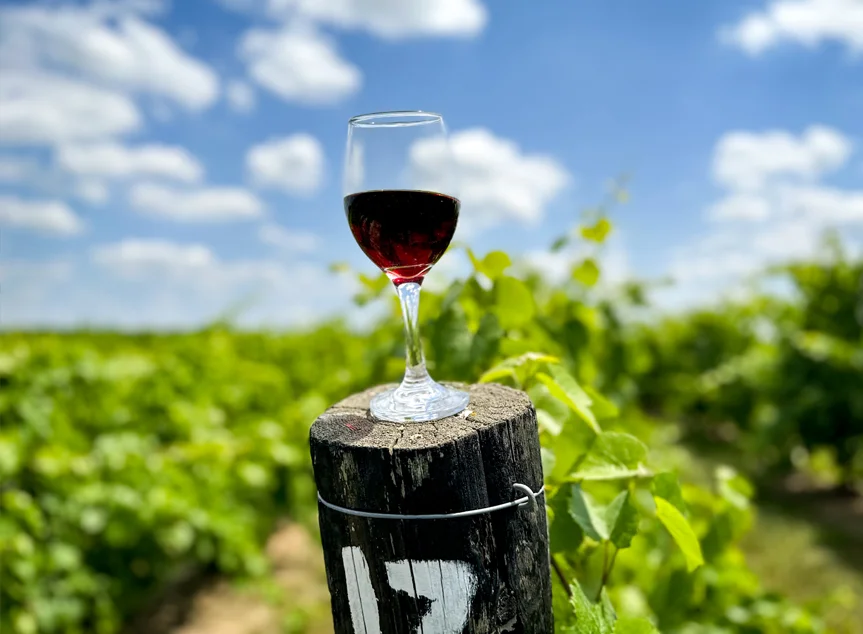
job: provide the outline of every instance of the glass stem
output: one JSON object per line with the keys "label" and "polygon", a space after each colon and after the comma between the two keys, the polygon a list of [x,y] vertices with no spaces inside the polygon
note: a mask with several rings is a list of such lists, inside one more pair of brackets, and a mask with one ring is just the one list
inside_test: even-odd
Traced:
{"label": "glass stem", "polygon": [[425,363],[418,323],[420,291],[420,284],[412,282],[406,282],[396,286],[396,291],[400,300],[405,329],[406,345],[406,371],[402,385],[428,381],[430,378]]}

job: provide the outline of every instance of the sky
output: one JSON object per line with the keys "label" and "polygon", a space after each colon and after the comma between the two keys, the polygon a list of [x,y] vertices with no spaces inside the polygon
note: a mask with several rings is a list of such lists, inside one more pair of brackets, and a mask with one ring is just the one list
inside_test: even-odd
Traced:
{"label": "sky", "polygon": [[[369,275],[375,270],[353,241],[342,209],[342,165],[348,118],[359,113],[404,109],[442,112],[447,122],[464,205],[456,238],[480,252],[503,248],[559,279],[581,255],[577,247],[550,255],[546,247],[606,195],[611,179],[628,173],[629,203],[612,211],[616,232],[602,257],[607,284],[630,278],[676,280],[655,299],[668,310],[698,304],[742,286],[741,280],[767,264],[817,254],[822,232],[834,228],[853,253],[863,245],[863,0],[543,0],[116,0],[29,2],[0,1],[0,327],[192,328],[232,310],[249,326],[294,326],[351,311],[352,280],[329,271],[331,262],[344,262]],[[451,251],[428,277],[439,282],[459,273],[463,260]]]}

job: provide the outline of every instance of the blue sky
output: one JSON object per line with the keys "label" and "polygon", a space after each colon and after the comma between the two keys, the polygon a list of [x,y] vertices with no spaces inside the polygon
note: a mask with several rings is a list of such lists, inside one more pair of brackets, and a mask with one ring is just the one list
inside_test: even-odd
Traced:
{"label": "blue sky", "polygon": [[[326,271],[335,259],[372,273],[346,227],[341,204],[341,163],[348,117],[362,112],[418,108],[445,114],[464,182],[462,238],[480,251],[503,247],[557,276],[582,255],[577,249],[550,257],[543,248],[576,220],[581,209],[601,199],[611,177],[630,172],[631,203],[614,212],[619,231],[604,257],[610,283],[631,276],[674,276],[679,283],[657,299],[670,308],[710,299],[765,263],[814,253],[821,230],[838,227],[851,249],[860,249],[863,205],[863,0],[552,1],[532,3],[497,0],[173,0],[128,0],[119,2],[0,2],[0,322],[4,327],[91,324],[131,327],[168,327],[200,324],[238,301],[252,298],[242,320],[250,324],[300,324],[347,308],[351,283]],[[454,254],[439,265],[440,278],[459,272]]]}

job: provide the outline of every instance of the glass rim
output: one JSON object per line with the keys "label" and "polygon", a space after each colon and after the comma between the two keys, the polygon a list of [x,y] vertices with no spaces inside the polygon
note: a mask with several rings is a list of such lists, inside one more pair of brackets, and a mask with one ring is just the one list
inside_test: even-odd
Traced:
{"label": "glass rim", "polygon": [[443,122],[443,116],[438,113],[416,110],[407,110],[403,111],[387,111],[362,114],[354,116],[349,119],[349,126],[360,127],[373,127],[377,128],[388,127],[406,127],[424,125]]}

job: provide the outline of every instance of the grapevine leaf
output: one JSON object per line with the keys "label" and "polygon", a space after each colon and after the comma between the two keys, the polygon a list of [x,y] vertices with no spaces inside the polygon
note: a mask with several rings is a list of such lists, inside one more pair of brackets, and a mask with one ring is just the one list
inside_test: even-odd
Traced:
{"label": "grapevine leaf", "polygon": [[517,382],[517,375],[514,368],[508,367],[497,366],[489,370],[482,375],[481,376],[479,382],[482,383],[496,382],[502,379],[509,378]]}
{"label": "grapevine leaf", "polygon": [[465,290],[465,282],[457,281],[450,285],[441,302],[439,311],[444,312],[457,303]]}
{"label": "grapevine leaf", "polygon": [[536,410],[537,421],[539,427],[542,431],[546,431],[554,436],[558,436],[563,428],[563,423],[546,410],[540,408]]}
{"label": "grapevine leaf", "polygon": [[477,258],[473,252],[473,250],[468,247],[465,249],[474,269],[475,272],[482,272],[482,265],[481,261]]}
{"label": "grapevine leaf", "polygon": [[753,488],[749,481],[730,467],[726,466],[721,466],[716,469],[716,475],[718,486],[718,491],[721,497],[735,507],[741,510],[747,509],[753,494]]}
{"label": "grapevine leaf", "polygon": [[666,528],[685,556],[689,573],[705,563],[697,536],[688,521],[674,505],[662,498],[654,497],[656,505],[656,513],[658,518]]}
{"label": "grapevine leaf", "polygon": [[556,252],[560,251],[569,241],[569,236],[566,235],[562,235],[553,242],[551,246],[551,251]]}
{"label": "grapevine leaf", "polygon": [[619,549],[629,548],[633,537],[637,534],[639,518],[637,508],[631,503],[629,491],[623,491],[606,507],[605,520],[610,532],[609,540]]}
{"label": "grapevine leaf", "polygon": [[506,359],[490,369],[481,376],[479,380],[482,383],[492,382],[506,377],[517,378],[516,370],[529,363],[559,363],[559,358],[536,352],[529,352],[518,356]]}
{"label": "grapevine leaf", "polygon": [[574,267],[572,271],[572,276],[575,280],[584,285],[590,287],[594,286],[599,281],[600,272],[599,268],[595,261],[591,258],[587,258],[581,262],[578,266]]}
{"label": "grapevine leaf", "polygon": [[647,456],[648,449],[640,440],[629,434],[618,432],[603,432],[597,436],[587,453],[577,466],[576,470],[571,476],[574,480],[588,481],[620,479],[648,475],[649,471],[644,467],[643,463]]}
{"label": "grapevine leaf", "polygon": [[552,366],[550,370],[551,376],[544,373],[537,373],[537,379],[545,385],[552,396],[565,404],[598,434],[601,430],[591,409],[592,400],[571,375],[559,366]]}
{"label": "grapevine leaf", "polygon": [[559,489],[549,502],[549,506],[553,518],[550,525],[549,532],[552,553],[565,552],[575,552],[583,541],[584,533],[580,526],[575,522],[569,511],[572,489],[569,485]]}
{"label": "grapevine leaf", "polygon": [[604,541],[609,539],[610,533],[606,520],[606,509],[595,501],[592,496],[583,490],[578,484],[571,486],[571,494],[569,506],[569,513],[585,534],[597,541]]}
{"label": "grapevine leaf", "polygon": [[592,400],[591,409],[598,420],[604,420],[617,418],[619,414],[619,409],[614,403],[605,397],[596,390],[589,386],[585,386],[584,390]]}
{"label": "grapevine leaf", "polygon": [[430,342],[432,347],[436,352],[435,359],[436,367],[444,370],[448,374],[456,374],[469,362],[472,345],[472,339],[463,308],[455,301],[446,309],[442,311],[431,330]]}
{"label": "grapevine leaf", "polygon": [[658,630],[649,620],[642,618],[622,617],[615,622],[614,634],[659,634]]}
{"label": "grapevine leaf", "polygon": [[670,503],[685,515],[688,513],[688,507],[683,497],[678,478],[675,474],[669,472],[665,472],[656,475],[653,480],[651,487],[652,492],[654,496],[664,499]]}
{"label": "grapevine leaf", "polygon": [[495,280],[502,276],[503,272],[512,264],[510,257],[503,251],[492,251],[486,255],[481,264],[481,271],[492,280]]}
{"label": "grapevine leaf", "polygon": [[541,453],[541,462],[543,470],[543,473],[550,473],[553,471],[556,461],[556,457],[553,451],[543,446],[540,451]]}
{"label": "grapevine leaf", "polygon": [[605,218],[600,218],[593,226],[587,227],[583,227],[581,230],[582,237],[586,239],[600,244],[604,242],[612,228],[611,223]]}
{"label": "grapevine leaf", "polygon": [[495,282],[495,309],[502,327],[507,330],[520,327],[531,321],[535,313],[535,306],[532,293],[525,283],[515,278],[507,276],[501,276]]}
{"label": "grapevine leaf", "polygon": [[497,354],[500,342],[503,332],[500,327],[497,316],[492,313],[485,313],[481,320],[478,329],[471,342],[470,357],[473,367],[485,367]]}
{"label": "grapevine leaf", "polygon": [[574,582],[571,586],[571,604],[576,615],[576,623],[575,628],[571,630],[572,634],[613,634],[616,616],[604,590],[601,603],[594,603],[588,599],[578,582]]}
{"label": "grapevine leaf", "polygon": [[379,293],[389,286],[390,279],[384,274],[380,274],[374,277],[370,277],[360,272],[358,279],[369,292],[375,294]]}

